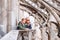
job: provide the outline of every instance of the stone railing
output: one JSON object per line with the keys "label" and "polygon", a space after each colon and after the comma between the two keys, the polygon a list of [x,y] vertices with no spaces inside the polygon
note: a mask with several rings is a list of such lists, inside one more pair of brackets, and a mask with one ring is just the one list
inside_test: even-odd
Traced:
{"label": "stone railing", "polygon": [[[27,40],[32,40],[32,34],[33,30],[13,30],[11,31],[3,37],[0,39],[1,40],[22,40],[22,36],[25,38],[23,39],[25,40],[27,38]],[[27,34],[27,37],[26,37],[23,36],[26,36]]]}
{"label": "stone railing", "polygon": [[11,31],[3,37],[0,39],[1,40],[17,40],[18,35],[19,31],[15,30],[13,30]]}
{"label": "stone railing", "polygon": [[32,40],[32,32],[34,32],[34,30],[19,30],[19,32],[18,39],[16,40]]}

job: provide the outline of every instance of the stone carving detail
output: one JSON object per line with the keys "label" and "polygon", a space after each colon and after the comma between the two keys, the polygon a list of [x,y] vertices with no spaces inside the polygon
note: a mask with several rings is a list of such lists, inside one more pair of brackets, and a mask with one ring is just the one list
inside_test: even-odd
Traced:
{"label": "stone carving detail", "polygon": [[[57,36],[56,38],[53,38],[53,40],[58,38],[57,37],[59,37],[59,35],[60,33],[59,33],[60,32],[59,29],[60,29],[60,26],[59,25],[60,25],[60,18],[59,18],[59,15],[56,15],[60,13],[60,6],[59,6],[59,0],[38,0],[36,1],[36,0],[34,1],[34,0],[25,0],[25,1],[21,1],[21,0],[19,0],[19,5],[20,5],[20,8],[22,11],[24,10],[24,11],[27,11],[30,15],[32,15],[35,19],[38,20],[37,22],[38,22],[39,26],[40,26],[40,31],[41,29],[44,30],[42,33],[42,35],[43,35],[44,32],[47,33],[47,37],[46,38],[47,38],[47,40],[50,40],[50,38],[52,38],[52,36],[51,36],[52,34],[49,33],[52,31],[52,33],[56,31],[54,31],[56,29],[57,30],[58,28],[57,35],[53,35],[53,36]],[[56,28],[51,30],[50,28],[52,28],[52,25],[51,24],[53,23],[53,26],[55,25],[57,27],[55,27]],[[46,28],[47,30],[44,29],[43,28],[48,27]],[[22,6],[23,8],[21,8]],[[51,23],[51,21],[53,22]],[[44,36],[42,36],[44,38]],[[36,15],[34,16],[34,15]],[[42,20],[44,20],[42,21]],[[57,23],[55,24],[55,23]],[[45,40],[43,39],[43,40]],[[48,28],[48,29],[47,28]],[[47,31],[48,30],[48,31]],[[55,33],[54,33],[55,34]],[[58,36],[57,36],[58,35]],[[52,39],[51,40],[52,40]]]}

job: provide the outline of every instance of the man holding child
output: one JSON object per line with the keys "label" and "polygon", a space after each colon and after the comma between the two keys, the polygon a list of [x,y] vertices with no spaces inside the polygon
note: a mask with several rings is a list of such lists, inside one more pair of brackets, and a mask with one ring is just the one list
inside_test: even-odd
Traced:
{"label": "man holding child", "polygon": [[22,18],[22,19],[18,24],[18,25],[17,29],[20,30],[27,29],[31,29],[32,27],[31,26],[30,19],[28,18]]}

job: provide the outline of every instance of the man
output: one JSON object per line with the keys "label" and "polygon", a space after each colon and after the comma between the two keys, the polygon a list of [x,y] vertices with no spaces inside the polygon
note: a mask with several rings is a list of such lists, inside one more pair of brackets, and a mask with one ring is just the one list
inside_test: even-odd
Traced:
{"label": "man", "polygon": [[30,19],[28,18],[26,18],[26,25],[27,23],[26,28],[31,29],[32,27],[31,26]]}

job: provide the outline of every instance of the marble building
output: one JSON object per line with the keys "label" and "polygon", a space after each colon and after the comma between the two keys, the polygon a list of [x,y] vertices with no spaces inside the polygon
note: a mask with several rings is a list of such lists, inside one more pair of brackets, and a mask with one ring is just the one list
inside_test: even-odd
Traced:
{"label": "marble building", "polygon": [[[23,18],[29,17],[32,25],[32,29],[34,29],[35,30],[34,37],[35,40],[60,40],[60,39],[57,35],[59,31],[60,32],[59,30],[60,26],[59,28],[58,26],[58,30],[56,24],[59,24],[58,25],[59,27],[60,24],[60,1],[58,0],[49,0],[51,1],[47,0],[0,0],[0,29],[1,33],[0,31],[0,37],[2,35],[3,36],[13,30],[15,30],[16,30],[16,28],[19,21],[21,21],[22,17]],[[53,23],[57,23],[55,24]],[[17,32],[18,35],[18,32],[16,31]],[[49,26],[46,26],[47,25]],[[38,34],[38,35],[37,36],[37,34]],[[53,37],[53,38],[52,39],[52,37]],[[16,40],[16,39],[15,38],[15,40]],[[14,31],[14,32],[15,32],[15,31]]]}

